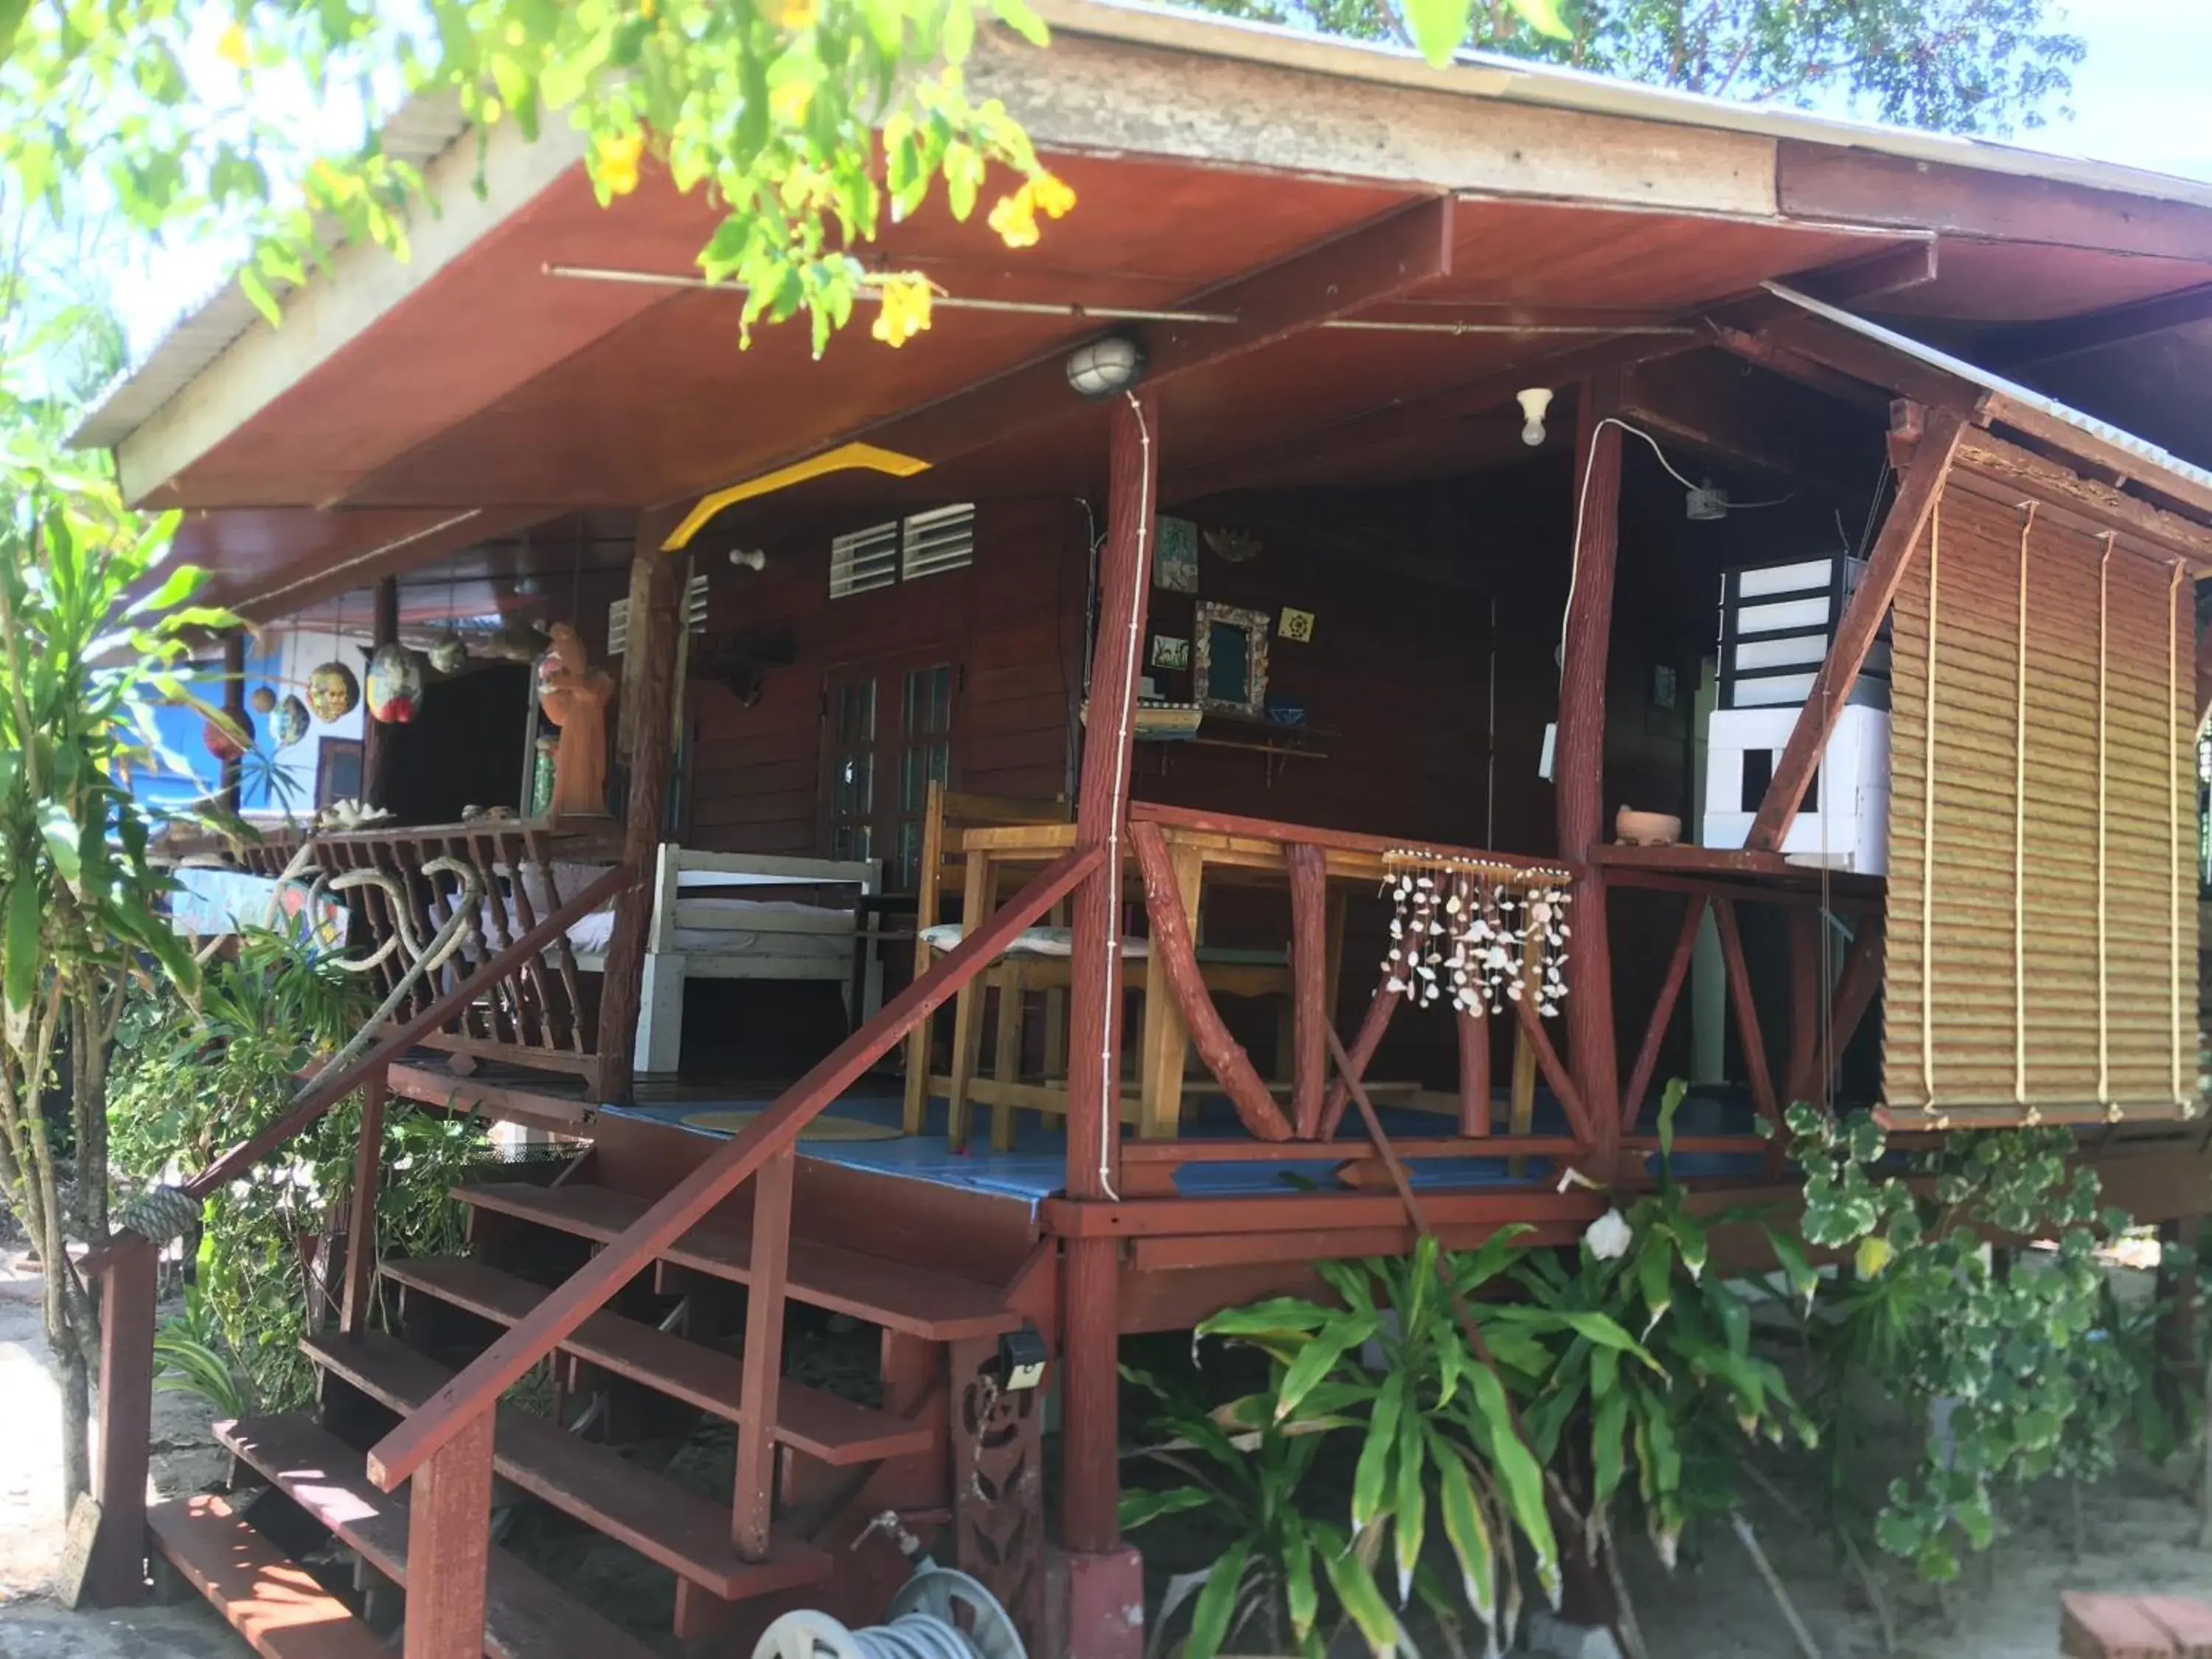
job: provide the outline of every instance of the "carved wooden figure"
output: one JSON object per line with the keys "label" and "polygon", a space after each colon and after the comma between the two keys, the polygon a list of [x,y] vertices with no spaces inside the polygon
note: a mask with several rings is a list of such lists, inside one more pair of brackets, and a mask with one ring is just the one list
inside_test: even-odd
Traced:
{"label": "carved wooden figure", "polygon": [[550,646],[539,667],[540,708],[546,720],[560,728],[551,807],[555,812],[600,812],[605,809],[607,761],[605,710],[616,686],[608,672],[590,664],[582,641],[572,626],[563,623],[552,625]]}

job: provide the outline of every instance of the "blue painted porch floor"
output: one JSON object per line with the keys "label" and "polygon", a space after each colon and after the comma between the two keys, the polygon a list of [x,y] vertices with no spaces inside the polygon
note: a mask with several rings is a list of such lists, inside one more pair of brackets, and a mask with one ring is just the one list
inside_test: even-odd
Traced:
{"label": "blue painted porch floor", "polygon": [[[945,1141],[945,1103],[933,1098],[924,1133],[878,1140],[810,1139],[801,1142],[802,1155],[819,1161],[1037,1203],[1062,1191],[1065,1179],[1065,1135],[1060,1125],[1029,1110],[1016,1113],[1016,1146],[1002,1151],[988,1145],[988,1112],[979,1112],[970,1147],[955,1151]],[[1240,1143],[1247,1139],[1224,1096],[1203,1095],[1178,1141],[1194,1160],[1176,1171],[1177,1191],[1184,1196],[1255,1196],[1334,1187],[1333,1172],[1344,1158],[1364,1151],[1366,1141],[1351,1116],[1327,1154],[1286,1162],[1205,1162],[1207,1141]],[[1408,1159],[1409,1173],[1416,1188],[1442,1189],[1548,1185],[1558,1176],[1550,1159],[1529,1158],[1523,1174],[1513,1175],[1505,1158],[1463,1158]],[[693,1113],[764,1109],[775,1097],[774,1089],[732,1090],[726,1097],[686,1087],[684,1098],[601,1109],[605,1114],[661,1121],[708,1138],[726,1139],[730,1132],[697,1127],[683,1121]],[[827,1115],[894,1127],[901,1121],[902,1101],[896,1081],[868,1079],[831,1105]],[[1377,1111],[1386,1131],[1395,1138],[1433,1138],[1450,1133],[1449,1121],[1431,1113],[1382,1105]],[[1567,1133],[1564,1113],[1548,1095],[1539,1093],[1533,1127],[1540,1133]],[[1758,1165],[1758,1161],[1707,1156],[1700,1163]],[[1509,1103],[1500,1097],[1497,1115],[1502,1122]]]}

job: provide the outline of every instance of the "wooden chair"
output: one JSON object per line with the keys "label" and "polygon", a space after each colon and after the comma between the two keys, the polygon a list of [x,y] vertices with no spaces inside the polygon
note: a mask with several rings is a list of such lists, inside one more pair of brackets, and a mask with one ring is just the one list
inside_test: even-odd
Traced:
{"label": "wooden chair", "polygon": [[[919,978],[937,955],[929,931],[945,921],[945,899],[950,894],[963,895],[963,925],[980,921],[999,897],[994,892],[973,890],[967,860],[958,849],[960,833],[969,829],[1071,822],[1072,813],[1067,802],[952,792],[933,781],[927,786],[916,893],[915,975]],[[921,1133],[933,1085],[942,1086],[949,1097],[955,1143],[965,1139],[968,1082],[974,1075],[981,1028],[981,1003],[985,991],[996,992],[1001,1011],[998,1060],[1006,1066],[1009,1042],[1018,1044],[1019,1018],[1006,1017],[1029,988],[1019,960],[995,963],[956,998],[951,1064],[946,1073],[932,1073],[933,1021],[920,1022],[908,1038],[903,1126],[908,1135]],[[1054,998],[1048,1003],[1048,1054],[1056,1052],[1057,1029],[1065,1019],[1064,998]]]}

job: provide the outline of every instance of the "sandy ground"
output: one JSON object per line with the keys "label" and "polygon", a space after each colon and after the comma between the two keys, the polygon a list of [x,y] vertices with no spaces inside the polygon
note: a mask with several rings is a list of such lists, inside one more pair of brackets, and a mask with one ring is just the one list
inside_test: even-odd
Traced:
{"label": "sandy ground", "polygon": [[[40,1279],[16,1268],[15,1253],[0,1249],[0,1659],[250,1659],[250,1650],[204,1604],[194,1601],[178,1606],[73,1614],[48,1598],[62,1538],[57,1394],[43,1339]],[[156,1395],[154,1418],[155,1492],[162,1496],[198,1490],[220,1478],[226,1462],[208,1435],[204,1408],[179,1395]]]}
{"label": "sandy ground", "polygon": [[[2084,1497],[2085,1554],[2074,1557],[2072,1504],[2062,1487],[2044,1492],[1990,1553],[1972,1562],[1944,1607],[1898,1571],[1885,1572],[1900,1653],[1912,1659],[2048,1659],[2056,1653],[2057,1593],[2067,1587],[2212,1595],[2212,1554],[2196,1548],[2196,1515],[2155,1473],[2136,1466]],[[0,1249],[0,1659],[247,1659],[249,1650],[201,1603],[73,1615],[49,1598],[61,1537],[56,1400],[40,1328],[38,1279],[15,1269],[12,1254]],[[1643,1548],[1627,1550],[1630,1579],[1654,1659],[1796,1659],[1802,1653],[1748,1558],[1729,1534],[1711,1528],[1671,1578]],[[1827,1542],[1764,1497],[1753,1515],[1761,1539],[1811,1632],[1821,1659],[1868,1659],[1882,1652],[1879,1630],[1854,1577],[1838,1571]],[[153,1484],[159,1496],[202,1490],[221,1480],[226,1464],[207,1434],[204,1407],[179,1395],[155,1397]]]}

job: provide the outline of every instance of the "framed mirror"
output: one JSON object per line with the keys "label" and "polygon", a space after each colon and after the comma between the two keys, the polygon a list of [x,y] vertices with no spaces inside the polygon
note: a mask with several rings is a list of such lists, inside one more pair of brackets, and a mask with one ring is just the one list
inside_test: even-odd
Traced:
{"label": "framed mirror", "polygon": [[1202,600],[1197,605],[1192,655],[1195,701],[1201,708],[1261,717],[1264,711],[1271,618],[1268,613]]}

